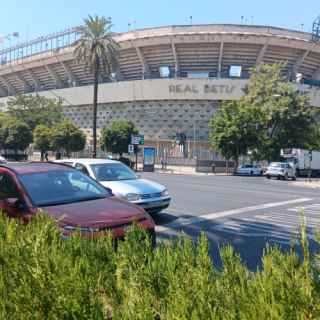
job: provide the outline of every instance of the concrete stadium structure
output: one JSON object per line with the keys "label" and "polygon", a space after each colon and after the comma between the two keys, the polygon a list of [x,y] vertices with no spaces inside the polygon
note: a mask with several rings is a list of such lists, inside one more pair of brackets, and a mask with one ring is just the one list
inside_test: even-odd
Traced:
{"label": "concrete stadium structure", "polygon": [[[121,45],[119,71],[110,78],[102,77],[99,95],[98,124],[99,128],[115,120],[122,119],[130,119],[136,124],[148,145],[156,145],[160,153],[166,148],[173,149],[172,153],[179,154],[179,147],[171,147],[177,133],[185,133],[190,157],[196,155],[201,148],[206,149],[209,134],[208,121],[212,117],[223,100],[239,99],[250,76],[250,69],[262,63],[287,62],[284,72],[289,81],[294,81],[298,73],[309,85],[295,83],[299,90],[309,93],[313,106],[320,107],[320,86],[310,85],[320,79],[320,43],[312,40],[312,35],[308,33],[266,26],[228,25],[190,25],[161,27],[114,34],[114,39]],[[0,106],[4,111],[9,98],[18,93],[37,93],[52,98],[60,98],[64,105],[65,115],[73,121],[90,136],[92,121],[92,76],[83,66],[76,63],[73,56],[74,44],[79,37],[78,28],[68,30],[0,51]]]}

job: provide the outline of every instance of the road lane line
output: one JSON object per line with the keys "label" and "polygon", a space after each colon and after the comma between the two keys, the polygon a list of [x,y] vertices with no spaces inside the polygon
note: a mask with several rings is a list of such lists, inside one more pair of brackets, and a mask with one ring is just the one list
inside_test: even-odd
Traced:
{"label": "road lane line", "polygon": [[289,205],[307,202],[314,200],[311,198],[299,198],[297,199],[279,202],[268,203],[260,205],[246,207],[218,212],[206,214],[198,216],[191,218],[179,218],[173,222],[165,225],[160,228],[163,232],[164,231],[171,228],[177,228],[193,224],[196,224],[221,218],[242,213],[245,213],[253,211],[266,209],[280,206]]}

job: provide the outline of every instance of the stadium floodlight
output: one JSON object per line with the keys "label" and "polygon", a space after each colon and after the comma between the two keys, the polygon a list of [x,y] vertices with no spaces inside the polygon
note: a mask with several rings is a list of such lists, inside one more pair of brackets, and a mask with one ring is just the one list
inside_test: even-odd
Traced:
{"label": "stadium floodlight", "polygon": [[318,41],[316,42],[320,41],[320,14],[313,23],[312,34],[312,40],[314,41]]}

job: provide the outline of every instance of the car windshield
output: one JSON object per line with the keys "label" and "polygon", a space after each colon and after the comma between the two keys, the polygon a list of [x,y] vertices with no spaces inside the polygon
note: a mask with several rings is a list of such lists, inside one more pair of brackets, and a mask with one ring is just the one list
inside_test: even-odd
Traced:
{"label": "car windshield", "polygon": [[279,163],[272,163],[271,162],[270,167],[275,168],[284,168],[285,166],[285,164]]}
{"label": "car windshield", "polygon": [[98,181],[109,181],[130,180],[137,179],[137,177],[133,171],[125,165],[121,163],[103,163],[99,164],[92,164],[91,167],[95,177]]}
{"label": "car windshield", "polygon": [[110,193],[104,188],[93,180],[77,170],[57,170],[55,171],[41,172],[24,174],[20,175],[20,179],[31,199],[34,204],[39,207],[71,203],[75,202],[92,200],[109,197]]}

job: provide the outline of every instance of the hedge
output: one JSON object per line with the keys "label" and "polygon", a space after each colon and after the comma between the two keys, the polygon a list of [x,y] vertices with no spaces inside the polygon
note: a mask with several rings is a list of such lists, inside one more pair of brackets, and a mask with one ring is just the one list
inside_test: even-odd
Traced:
{"label": "hedge", "polygon": [[299,258],[293,247],[290,252],[282,252],[278,247],[267,247],[263,257],[262,268],[254,272],[248,270],[231,246],[223,247],[220,252],[223,263],[223,269],[217,269],[208,254],[208,243],[205,236],[201,235],[197,242],[192,242],[189,238],[182,236],[175,241],[158,244],[157,248],[153,249],[146,235],[136,227],[131,228],[126,235],[126,241],[120,242],[116,249],[110,236],[97,239],[83,239],[77,233],[68,240],[63,240],[55,223],[44,214],[38,214],[27,227],[16,220],[0,216],[0,319],[7,319],[139,319],[286,319],[320,319],[320,270],[317,255],[309,256],[308,244],[304,225],[301,229],[300,239],[303,250],[303,259]]}

